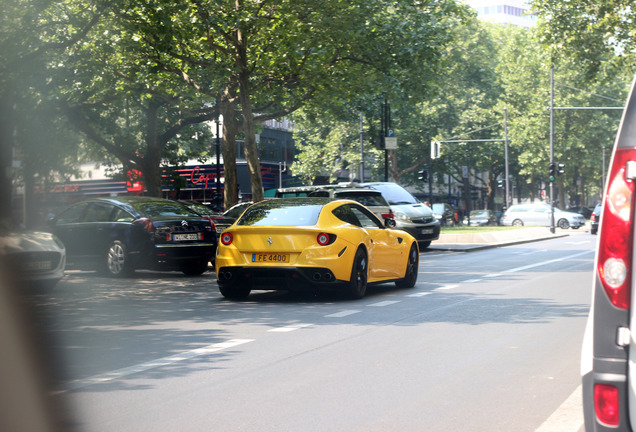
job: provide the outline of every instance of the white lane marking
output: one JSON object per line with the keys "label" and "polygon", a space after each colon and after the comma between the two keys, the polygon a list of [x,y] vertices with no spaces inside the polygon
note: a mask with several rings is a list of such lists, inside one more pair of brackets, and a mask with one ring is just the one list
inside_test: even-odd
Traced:
{"label": "white lane marking", "polygon": [[289,332],[297,330],[305,327],[312,326],[312,324],[306,324],[298,323],[300,324],[295,324],[287,326],[268,330],[270,332]]}
{"label": "white lane marking", "polygon": [[579,386],[566,400],[557,410],[534,432],[557,432],[570,431],[574,432],[579,430],[583,427],[582,400],[582,386]]}
{"label": "white lane marking", "polygon": [[456,288],[460,285],[448,285],[440,287],[434,289],[433,291],[448,290],[455,288]]}
{"label": "white lane marking", "polygon": [[431,294],[431,292],[420,292],[418,293],[410,294],[405,297],[420,297],[425,296]]}
{"label": "white lane marking", "polygon": [[192,350],[165,357],[151,361],[109,372],[84,379],[71,381],[67,386],[67,390],[73,390],[93,385],[112,381],[130,375],[182,361],[241,345],[253,341],[253,339],[233,339],[225,342],[213,344]]}
{"label": "white lane marking", "polygon": [[583,240],[581,241],[573,241],[565,242],[568,244],[577,245],[591,243],[590,240]]}
{"label": "white lane marking", "polygon": [[382,307],[387,306],[401,302],[399,301],[383,301],[376,303],[367,305],[370,307]]}
{"label": "white lane marking", "polygon": [[480,279],[468,279],[470,280],[466,280],[459,282],[462,283],[474,283],[479,282],[482,280]]}
{"label": "white lane marking", "polygon": [[531,255],[537,253],[541,253],[546,252],[549,250],[547,249],[537,249],[539,250],[535,250],[527,252],[522,252],[518,254],[521,255],[525,255],[523,256]]}
{"label": "white lane marking", "polygon": [[331,317],[336,318],[348,316],[354,314],[362,312],[359,310],[343,310],[343,311],[327,315],[324,316],[327,317]]}
{"label": "white lane marking", "polygon": [[541,266],[548,264],[566,260],[578,257],[587,254],[596,252],[593,250],[589,250],[559,258],[551,260],[541,262],[525,266],[515,268],[503,271],[503,273],[512,273],[529,269]]}
{"label": "white lane marking", "polygon": [[493,274],[485,275],[484,278],[493,278],[501,276],[501,273],[496,273],[498,274]]}

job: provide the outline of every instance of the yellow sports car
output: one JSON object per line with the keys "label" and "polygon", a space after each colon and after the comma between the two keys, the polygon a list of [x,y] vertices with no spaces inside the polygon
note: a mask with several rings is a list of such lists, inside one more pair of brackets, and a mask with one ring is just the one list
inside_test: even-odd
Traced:
{"label": "yellow sports car", "polygon": [[419,251],[417,242],[408,232],[392,229],[395,221],[388,219],[384,224],[373,213],[357,202],[349,200],[334,200],[327,198],[290,198],[263,201],[250,206],[238,220],[221,234],[216,261],[216,271],[221,294],[227,298],[245,298],[253,289],[270,290],[293,290],[307,287],[342,290],[351,298],[363,298],[368,284],[394,281],[398,287],[412,287],[416,284],[419,261]]}

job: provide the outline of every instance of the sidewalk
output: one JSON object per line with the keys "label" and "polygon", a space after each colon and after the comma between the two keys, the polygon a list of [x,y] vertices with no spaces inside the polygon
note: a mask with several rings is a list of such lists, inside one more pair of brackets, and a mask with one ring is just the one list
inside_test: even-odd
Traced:
{"label": "sidewalk", "polygon": [[439,239],[431,243],[428,250],[446,251],[467,252],[491,248],[546,240],[569,236],[576,234],[582,234],[589,233],[589,227],[585,226],[576,230],[571,229],[565,230],[557,229],[553,235],[548,227],[533,227],[502,231],[492,231],[480,233],[448,234],[441,234]]}

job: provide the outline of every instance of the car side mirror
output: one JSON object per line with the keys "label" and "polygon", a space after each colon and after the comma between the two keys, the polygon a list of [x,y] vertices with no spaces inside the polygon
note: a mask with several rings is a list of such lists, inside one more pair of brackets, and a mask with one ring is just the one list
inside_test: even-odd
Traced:
{"label": "car side mirror", "polygon": [[384,220],[384,226],[387,228],[394,228],[396,227],[396,223],[395,219],[391,218],[388,218]]}

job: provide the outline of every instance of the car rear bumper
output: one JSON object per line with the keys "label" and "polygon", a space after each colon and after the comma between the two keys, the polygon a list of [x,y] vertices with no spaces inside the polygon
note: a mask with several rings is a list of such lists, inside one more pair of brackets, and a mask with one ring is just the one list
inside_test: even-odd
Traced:
{"label": "car rear bumper", "polygon": [[238,266],[236,267],[223,267],[218,269],[217,274],[217,279],[219,286],[224,287],[242,286],[252,289],[283,290],[302,290],[307,288],[316,287],[324,288],[335,287],[344,281],[338,281],[332,271],[326,268],[308,267],[246,267]]}

